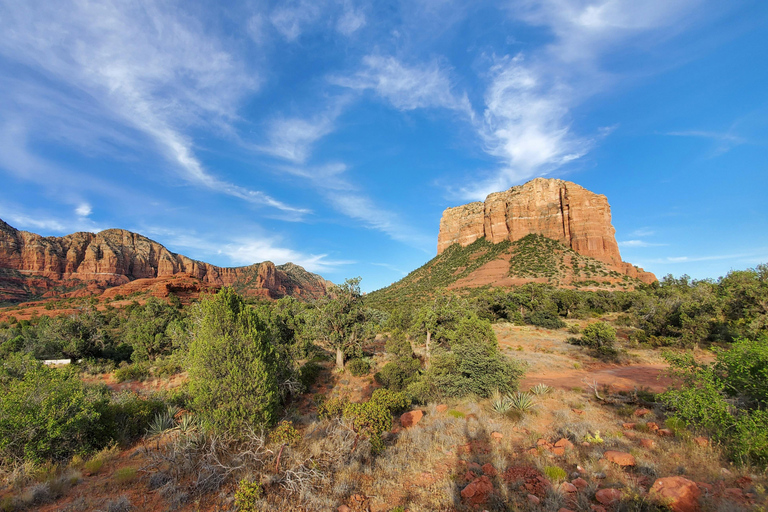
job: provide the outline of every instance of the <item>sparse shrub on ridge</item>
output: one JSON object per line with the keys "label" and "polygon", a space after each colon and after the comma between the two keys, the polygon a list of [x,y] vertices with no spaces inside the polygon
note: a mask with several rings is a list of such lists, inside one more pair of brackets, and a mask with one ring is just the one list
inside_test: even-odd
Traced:
{"label": "sparse shrub on ridge", "polygon": [[360,377],[369,373],[370,371],[370,364],[365,360],[360,358],[356,358],[351,360],[346,363],[346,368],[352,375],[356,377]]}

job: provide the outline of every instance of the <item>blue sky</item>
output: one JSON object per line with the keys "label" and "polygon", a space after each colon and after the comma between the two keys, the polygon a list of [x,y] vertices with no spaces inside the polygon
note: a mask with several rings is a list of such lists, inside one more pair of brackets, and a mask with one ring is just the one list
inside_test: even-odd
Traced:
{"label": "blue sky", "polygon": [[336,282],[360,275],[365,291],[387,286],[434,256],[441,211],[540,176],[564,178],[608,196],[623,258],[656,273],[712,278],[768,261],[768,3],[763,1],[649,0],[561,0],[356,2],[351,0],[279,2],[184,2],[0,0],[0,217],[16,227],[49,236],[119,227],[142,233],[177,252],[222,266],[293,261]]}

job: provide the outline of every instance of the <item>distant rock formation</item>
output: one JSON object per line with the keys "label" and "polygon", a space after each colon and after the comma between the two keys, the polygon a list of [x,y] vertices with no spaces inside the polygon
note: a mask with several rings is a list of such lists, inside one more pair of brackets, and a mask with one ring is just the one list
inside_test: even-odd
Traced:
{"label": "distant rock formation", "polygon": [[80,232],[61,237],[44,237],[33,233],[17,230],[0,219],[0,299],[19,300],[49,290],[48,296],[55,295],[54,289],[72,288],[74,283],[84,283],[91,294],[142,279],[164,278],[180,274],[200,281],[203,285],[212,287],[231,286],[246,295],[277,298],[288,295],[296,297],[313,298],[325,295],[328,281],[292,263],[278,266],[269,261],[242,267],[222,268],[171,252],[160,244],[141,235],[120,229],[111,229],[96,233]]}
{"label": "distant rock formation", "polygon": [[441,219],[437,250],[439,255],[455,242],[465,247],[482,236],[494,243],[519,240],[529,234],[539,234],[558,241],[582,255],[594,258],[607,264],[621,273],[648,283],[656,281],[656,277],[652,274],[622,261],[611,221],[610,207],[606,196],[593,193],[574,183],[557,179],[538,178],[505,191],[488,195],[484,202],[475,202],[445,210]]}

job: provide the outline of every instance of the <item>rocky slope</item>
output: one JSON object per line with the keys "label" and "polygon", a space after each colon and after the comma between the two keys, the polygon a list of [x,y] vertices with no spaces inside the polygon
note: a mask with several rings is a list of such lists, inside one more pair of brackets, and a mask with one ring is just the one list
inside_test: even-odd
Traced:
{"label": "rocky slope", "polygon": [[494,244],[504,241],[513,242],[531,234],[537,234],[557,241],[581,255],[593,258],[607,264],[612,270],[647,283],[656,282],[656,276],[621,260],[614,229],[611,223],[610,207],[606,196],[593,193],[574,183],[557,179],[537,178],[529,182],[502,192],[490,194],[484,202],[476,202],[445,210],[441,219],[437,250],[439,255],[452,245],[457,243],[464,247],[483,237]]}
{"label": "rocky slope", "polygon": [[184,289],[231,286],[245,295],[276,298],[287,295],[304,298],[313,298],[325,295],[327,283],[323,278],[291,263],[279,266],[265,262],[242,267],[224,268],[191,259],[172,252],[160,244],[141,235],[120,229],[111,229],[96,233],[80,232],[61,237],[44,237],[33,233],[17,230],[0,219],[0,300],[24,301],[37,296],[45,296],[98,294],[108,288],[127,285],[138,280],[163,279],[180,274],[193,282],[185,282]]}

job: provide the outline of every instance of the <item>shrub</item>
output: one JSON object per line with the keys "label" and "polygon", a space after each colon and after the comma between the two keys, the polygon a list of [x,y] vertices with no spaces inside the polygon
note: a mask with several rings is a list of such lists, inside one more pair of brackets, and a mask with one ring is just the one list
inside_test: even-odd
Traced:
{"label": "shrub", "polygon": [[355,432],[368,438],[371,443],[373,453],[380,453],[384,448],[382,434],[388,431],[392,428],[392,414],[389,408],[383,403],[372,400],[362,403],[350,403],[346,404],[343,414],[344,418],[351,420]]}
{"label": "shrub", "polygon": [[318,405],[318,415],[322,418],[331,418],[341,416],[348,401],[342,397],[333,397],[326,399],[322,399]]}
{"label": "shrub", "polygon": [[385,347],[385,351],[398,357],[412,357],[413,351],[410,343],[403,332],[395,332],[386,342]]}
{"label": "shrub", "polygon": [[563,469],[559,467],[555,466],[545,466],[543,473],[548,477],[550,481],[555,482],[555,483],[563,480],[567,478],[567,472]]}
{"label": "shrub", "polygon": [[278,376],[286,362],[281,362],[272,342],[270,330],[261,322],[253,309],[247,306],[241,297],[228,288],[224,288],[217,295],[205,297],[199,305],[189,348],[189,363],[190,390],[194,400],[194,406],[205,420],[216,427],[234,432],[248,425],[270,425],[276,420],[280,399],[278,385]]}
{"label": "shrub", "polygon": [[519,365],[501,355],[498,351],[496,337],[489,322],[473,317],[460,319],[457,326],[451,334],[450,351],[436,349],[431,358],[430,366],[423,377],[431,395],[438,396],[462,397],[472,394],[482,397],[488,397],[496,390],[505,393],[514,390],[522,371]]}
{"label": "shrub", "polygon": [[400,391],[406,388],[413,382],[419,378],[419,371],[421,367],[421,362],[410,355],[400,357],[394,361],[388,362],[381,370],[374,375],[375,380],[382,385],[395,391]]}
{"label": "shrub", "polygon": [[0,370],[0,459],[8,462],[24,460],[37,461],[46,459],[66,460],[76,453],[88,451],[98,447],[103,440],[100,423],[101,413],[106,407],[108,396],[104,390],[88,387],[79,378],[74,368],[55,369],[47,367],[38,362],[17,356],[5,360]]}
{"label": "shrub", "polygon": [[316,381],[323,367],[317,363],[313,361],[309,361],[302,366],[299,371],[299,380],[305,390],[310,388]]}
{"label": "shrub", "polygon": [[239,512],[256,512],[257,510],[258,501],[261,497],[263,492],[259,482],[250,481],[246,479],[242,479],[239,483],[235,495],[235,506]]}
{"label": "shrub", "polygon": [[136,479],[137,475],[137,470],[132,467],[125,467],[118,470],[114,473],[114,477],[116,482],[121,485],[131,483]]}
{"label": "shrub", "polygon": [[593,348],[599,349],[604,347],[608,348],[612,348],[616,338],[616,333],[614,329],[603,322],[596,322],[588,325],[582,330],[581,344]]}
{"label": "shrub", "polygon": [[384,406],[393,413],[399,412],[405,409],[411,405],[411,401],[404,392],[397,392],[387,389],[376,389],[372,395],[370,401]]}
{"label": "shrub", "polygon": [[149,376],[149,365],[144,362],[139,362],[141,363],[127,364],[123,363],[119,368],[114,371],[114,377],[117,382],[123,382],[133,380],[143,380]]}
{"label": "shrub", "polygon": [[370,371],[370,364],[364,359],[357,358],[351,360],[347,362],[346,367],[350,372],[353,376],[360,377],[369,373]]}
{"label": "shrub", "polygon": [[525,321],[528,323],[535,326],[550,329],[560,329],[566,327],[567,324],[563,321],[560,318],[556,313],[548,311],[540,311],[534,311],[525,316]]}
{"label": "shrub", "polygon": [[283,444],[292,445],[296,443],[301,439],[301,435],[292,424],[292,422],[284,420],[280,422],[270,434],[270,441],[277,444]]}

